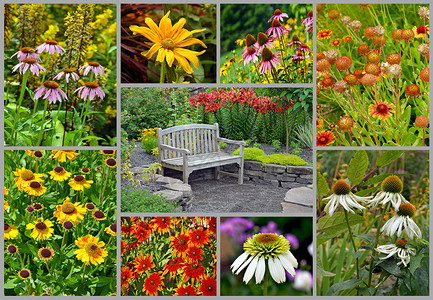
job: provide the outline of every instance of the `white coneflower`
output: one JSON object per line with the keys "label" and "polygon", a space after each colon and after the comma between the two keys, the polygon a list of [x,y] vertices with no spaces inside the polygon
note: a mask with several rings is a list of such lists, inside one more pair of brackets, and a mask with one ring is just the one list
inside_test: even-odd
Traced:
{"label": "white coneflower", "polygon": [[415,214],[415,207],[411,203],[407,202],[400,205],[398,209],[397,214],[387,221],[383,226],[381,231],[390,236],[396,235],[401,236],[402,232],[406,234],[408,238],[412,239],[415,236],[422,239],[422,234],[420,229],[412,219],[411,217]]}
{"label": "white coneflower", "polygon": [[323,198],[323,200],[329,200],[324,209],[325,212],[331,216],[333,215],[339,204],[347,211],[352,213],[356,213],[352,209],[352,207],[357,208],[362,210],[366,208],[358,203],[358,201],[366,201],[371,199],[371,196],[365,197],[356,196],[351,192],[351,188],[349,184],[344,180],[337,180],[334,184],[332,188],[333,194],[326,198]]}
{"label": "white coneflower", "polygon": [[381,185],[381,190],[373,199],[368,202],[368,205],[375,208],[379,205],[384,206],[390,202],[393,207],[393,209],[397,211],[402,203],[408,202],[401,193],[403,189],[403,184],[399,177],[395,175],[387,176],[383,181]]}
{"label": "white coneflower", "polygon": [[267,262],[271,276],[275,282],[282,283],[286,281],[286,277],[285,270],[294,277],[296,275],[295,268],[297,268],[298,264],[297,260],[290,251],[290,243],[284,236],[272,233],[262,233],[251,236],[243,245],[245,252],[236,259],[231,266],[232,271],[237,275],[246,267],[248,267],[244,274],[243,281],[247,284],[255,274],[256,284],[258,284],[263,281],[266,270],[266,260]]}
{"label": "white coneflower", "polygon": [[410,262],[410,255],[415,255],[416,253],[414,248],[409,248],[411,247],[406,248],[407,243],[408,244],[407,240],[404,238],[400,240],[399,240],[394,244],[390,244],[379,246],[376,249],[377,252],[382,253],[388,255],[384,257],[380,257],[380,259],[387,259],[396,254],[397,254],[397,259],[398,259],[402,260],[398,262],[397,265],[403,264],[406,268]]}

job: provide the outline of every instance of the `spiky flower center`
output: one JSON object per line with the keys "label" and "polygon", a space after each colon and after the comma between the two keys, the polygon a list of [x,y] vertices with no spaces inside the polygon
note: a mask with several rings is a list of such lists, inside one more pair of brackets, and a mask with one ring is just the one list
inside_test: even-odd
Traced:
{"label": "spiky flower center", "polygon": [[300,41],[298,36],[297,36],[295,33],[292,37],[291,41]]}
{"label": "spiky flower center", "polygon": [[24,53],[33,53],[35,52],[33,48],[29,47],[22,47],[20,51]]}
{"label": "spiky flower center", "polygon": [[162,47],[169,50],[174,50],[175,48],[175,43],[172,39],[168,38],[164,39],[162,39],[161,42]]}
{"label": "spiky flower center", "polygon": [[58,42],[54,40],[46,40],[45,43],[51,45],[58,45]]}
{"label": "spiky flower center", "polygon": [[34,64],[36,63],[36,59],[30,58],[26,58],[21,61],[28,64]]}
{"label": "spiky flower center", "polygon": [[255,47],[250,46],[249,48],[248,46],[247,53],[248,55],[252,55],[257,51],[253,48]]}
{"label": "spiky flower center", "polygon": [[278,27],[282,26],[281,22],[277,19],[274,19],[271,24],[271,27]]}
{"label": "spiky flower center", "polygon": [[339,195],[345,195],[349,194],[351,190],[350,186],[346,181],[342,180],[337,180],[334,184],[332,188],[334,194]]}
{"label": "spiky flower center", "polygon": [[244,250],[253,256],[257,255],[266,259],[270,257],[276,257],[281,254],[286,253],[290,250],[290,243],[284,236],[271,233],[259,233],[261,234],[256,234],[249,238],[244,244]]}
{"label": "spiky flower center", "polygon": [[401,193],[403,189],[403,184],[399,177],[395,175],[391,175],[386,178],[385,179],[382,183],[381,186],[382,191],[386,192],[395,193]]}
{"label": "spiky flower center", "polygon": [[411,204],[408,202],[401,204],[398,211],[397,212],[398,215],[403,216],[407,216],[411,217],[414,215],[415,211],[415,207]]}
{"label": "spiky flower center", "polygon": [[256,43],[256,39],[250,34],[247,34],[246,39],[246,46],[249,47],[255,44]]}
{"label": "spiky flower center", "polygon": [[99,87],[98,83],[94,82],[86,82],[85,85],[87,88],[91,88],[94,89]]}
{"label": "spiky flower center", "polygon": [[98,67],[101,65],[97,62],[90,61],[89,60],[88,65],[94,67]]}
{"label": "spiky flower center", "polygon": [[62,168],[64,167],[58,166],[57,167],[56,166],[54,170],[56,173],[60,173],[63,172],[64,169]]}
{"label": "spiky flower center", "polygon": [[388,111],[388,106],[384,104],[379,104],[376,109],[379,114],[386,114]]}
{"label": "spiky flower center", "polygon": [[271,60],[273,56],[272,52],[269,48],[265,47],[262,51],[261,55],[262,61],[266,62]]}
{"label": "spiky flower center", "polygon": [[262,46],[268,42],[269,40],[268,36],[264,33],[263,32],[259,32],[258,36],[257,37],[257,44],[258,42],[259,46]]}
{"label": "spiky flower center", "polygon": [[75,71],[73,69],[65,68],[66,69],[62,69],[63,72],[68,73],[72,73]]}
{"label": "spiky flower center", "polygon": [[71,214],[76,210],[75,205],[72,204],[72,203],[66,202],[68,203],[64,203],[61,207],[62,212],[66,214]]}
{"label": "spiky flower center", "polygon": [[313,17],[313,12],[314,11],[310,10],[307,15],[308,18]]}
{"label": "spiky flower center", "polygon": [[97,253],[98,252],[98,248],[97,244],[93,243],[87,243],[85,246],[85,248],[86,252],[92,255]]}
{"label": "spiky flower center", "polygon": [[277,16],[281,14],[282,13],[280,9],[275,9],[274,14],[274,16]]}
{"label": "spiky flower center", "polygon": [[34,178],[34,174],[31,170],[27,170],[27,169],[21,172],[21,177],[24,181],[28,181]]}
{"label": "spiky flower center", "polygon": [[399,240],[394,244],[399,248],[405,248],[405,247],[408,243],[406,239],[404,238],[403,238]]}
{"label": "spiky flower center", "polygon": [[37,189],[41,187],[40,183],[35,181],[34,181],[30,183],[30,187],[34,189]]}
{"label": "spiky flower center", "polygon": [[55,89],[59,88],[59,84],[54,81],[53,81],[47,80],[49,81],[46,81],[43,83],[44,87],[51,89]]}

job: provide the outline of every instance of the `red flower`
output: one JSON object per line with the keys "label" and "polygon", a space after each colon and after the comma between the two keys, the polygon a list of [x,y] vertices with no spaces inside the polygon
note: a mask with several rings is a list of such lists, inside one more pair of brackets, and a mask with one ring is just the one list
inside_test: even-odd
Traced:
{"label": "red flower", "polygon": [[187,280],[191,279],[191,283],[194,284],[194,280],[197,279],[198,281],[202,275],[203,277],[205,271],[203,266],[201,264],[195,263],[185,263],[185,265],[183,269],[184,273],[184,282],[189,281]]}
{"label": "red flower", "polygon": [[212,233],[216,235],[217,224],[216,219],[215,217],[206,217],[206,223],[209,227],[209,229]]}
{"label": "red flower", "polygon": [[191,285],[185,286],[187,287],[182,287],[182,285],[180,285],[175,289],[174,289],[176,292],[177,293],[172,295],[175,296],[197,296],[197,294],[194,287]]}
{"label": "red flower", "polygon": [[129,288],[129,282],[128,282],[130,279],[135,277],[133,272],[130,268],[124,267],[122,267],[121,270],[121,289],[123,292],[125,287]]}
{"label": "red flower", "polygon": [[188,235],[184,233],[183,229],[180,234],[178,233],[173,237],[174,236],[169,237],[169,238],[171,242],[169,245],[170,248],[174,248],[173,251],[173,256],[176,256],[178,252],[182,257],[186,257],[186,253],[189,247],[189,245],[190,239]]}
{"label": "red flower", "polygon": [[187,252],[187,259],[188,261],[197,262],[200,260],[204,260],[203,259],[201,255],[204,253],[199,247],[193,245],[191,246],[190,246]]}
{"label": "red flower", "polygon": [[202,279],[201,284],[198,289],[201,293],[202,291],[202,296],[216,296],[216,284],[215,275],[211,277],[209,276],[211,275],[204,275]]}
{"label": "red flower", "polygon": [[173,229],[173,226],[172,221],[170,217],[155,217],[150,221],[150,225],[152,226],[154,230],[162,233],[163,235],[165,232],[169,232],[170,228]]}
{"label": "red flower", "polygon": [[194,245],[201,247],[209,243],[209,231],[203,228],[204,227],[198,227],[200,228],[190,230],[188,234],[190,238],[190,242]]}
{"label": "red flower", "polygon": [[137,224],[136,229],[134,234],[133,237],[135,237],[139,242],[143,242],[147,240],[151,232],[151,228],[149,224],[147,222],[143,221],[138,223]]}
{"label": "red flower", "polygon": [[160,272],[155,272],[150,275],[144,282],[143,287],[143,292],[146,292],[146,295],[154,296],[158,296],[158,291],[162,291],[162,286],[165,286],[163,282],[161,281],[165,278],[162,276],[160,276]]}
{"label": "red flower", "polygon": [[376,100],[376,105],[372,104],[369,106],[369,110],[368,111],[371,116],[376,117],[377,117],[382,120],[386,120],[386,118],[391,116],[394,111],[392,110],[395,106],[393,104],[386,102],[381,101],[383,100],[378,100],[377,102]]}
{"label": "red flower", "polygon": [[333,143],[334,141],[333,139],[335,138],[334,134],[330,131],[320,131],[322,132],[317,132],[316,141],[317,146],[326,146]]}
{"label": "red flower", "polygon": [[170,272],[170,279],[174,277],[177,271],[183,266],[184,262],[183,258],[179,257],[174,257],[168,261],[164,268],[164,272],[163,275],[164,275],[169,272]]}
{"label": "red flower", "polygon": [[149,269],[154,268],[155,266],[153,263],[152,265],[153,259],[152,255],[146,254],[146,256],[145,258],[142,252],[139,256],[134,259],[134,263],[135,271],[137,274],[140,274],[144,272],[148,273]]}

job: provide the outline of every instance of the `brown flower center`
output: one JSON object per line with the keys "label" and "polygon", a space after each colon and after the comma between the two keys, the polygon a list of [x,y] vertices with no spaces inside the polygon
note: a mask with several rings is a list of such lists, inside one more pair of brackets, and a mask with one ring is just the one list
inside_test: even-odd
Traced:
{"label": "brown flower center", "polygon": [[51,253],[52,254],[50,250],[46,248],[45,248],[41,250],[41,255],[42,257],[47,258],[51,257]]}
{"label": "brown flower center", "polygon": [[114,154],[114,150],[103,150],[103,153],[107,155],[111,155]]}
{"label": "brown flower center", "polygon": [[248,55],[252,55],[257,51],[253,48],[255,47],[250,46],[249,48],[248,46],[247,53]]}
{"label": "brown flower center", "polygon": [[86,206],[87,209],[94,209],[94,205],[91,203],[87,203]]}
{"label": "brown flower center", "polygon": [[85,178],[85,177],[81,175],[78,175],[74,177],[74,181],[79,182],[83,181]]}
{"label": "brown flower center", "polygon": [[94,82],[86,82],[85,85],[86,87],[91,88],[97,88],[99,87],[98,83]]}
{"label": "brown flower center", "polygon": [[98,67],[101,65],[97,62],[90,61],[89,60],[88,65],[94,67]]}
{"label": "brown flower center", "polygon": [[273,243],[278,240],[278,235],[269,233],[263,233],[265,234],[261,234],[257,237],[257,241],[261,243],[265,243],[268,244]]}
{"label": "brown flower center", "polygon": [[111,226],[110,224],[110,229],[114,232],[118,231],[117,230],[117,228],[116,224],[112,224]]}
{"label": "brown flower center", "polygon": [[24,53],[33,53],[35,52],[33,48],[29,47],[22,47],[20,51]]}
{"label": "brown flower center", "polygon": [[274,16],[277,16],[281,14],[282,13],[280,9],[275,9],[274,14]]}
{"label": "brown flower center", "polygon": [[193,264],[191,267],[191,269],[195,271],[196,269],[197,271],[198,265],[197,264]]}
{"label": "brown flower center", "polygon": [[155,285],[155,280],[151,280],[150,283],[151,285]]}
{"label": "brown flower center", "polygon": [[174,50],[175,48],[175,43],[172,39],[168,38],[166,39],[162,39],[161,42],[162,47],[169,50]]}
{"label": "brown flower center", "polygon": [[21,61],[28,64],[34,64],[36,63],[36,59],[30,58],[26,58]]}
{"label": "brown flower center", "polygon": [[35,203],[33,206],[34,209],[38,210],[42,209],[42,205],[38,203]]}
{"label": "brown flower center", "polygon": [[38,150],[34,152],[34,156],[39,158],[43,156],[43,153],[40,151]]}
{"label": "brown flower center", "polygon": [[377,112],[381,114],[386,114],[388,111],[388,106],[384,104],[379,104],[377,107]]}
{"label": "brown flower center", "polygon": [[85,249],[87,253],[92,254],[96,254],[98,250],[98,246],[94,243],[89,243],[85,245]]}
{"label": "brown flower center", "polygon": [[105,216],[105,214],[101,211],[97,210],[99,211],[95,211],[94,214],[94,216],[98,219],[104,218]]}
{"label": "brown flower center", "polygon": [[106,160],[106,164],[109,166],[115,166],[116,164],[116,160],[112,158],[110,158]]}
{"label": "brown flower center", "polygon": [[272,52],[269,48],[265,47],[262,51],[261,55],[262,61],[266,62],[271,60],[273,56]]}
{"label": "brown flower center", "polygon": [[34,181],[30,183],[30,187],[34,189],[37,189],[41,187],[40,183],[35,181]]}
{"label": "brown flower center", "polygon": [[71,214],[75,212],[76,210],[76,208],[74,204],[67,202],[65,203],[61,206],[62,213],[63,212],[65,214]]}
{"label": "brown flower center", "polygon": [[39,230],[44,230],[48,227],[47,226],[45,223],[41,222],[38,223],[34,226]]}
{"label": "brown flower center", "polygon": [[247,34],[246,39],[246,46],[249,47],[256,43],[256,39],[250,34]]}
{"label": "brown flower center", "polygon": [[20,273],[20,277],[23,278],[27,278],[31,275],[30,274],[28,270],[21,270]]}
{"label": "brown flower center", "polygon": [[257,37],[257,41],[260,47],[261,46],[262,46],[269,41],[269,40],[268,36],[264,33],[263,32],[259,32],[258,36]]}
{"label": "brown flower center", "polygon": [[21,173],[21,177],[24,181],[28,181],[34,178],[34,173],[32,171],[25,169],[27,170],[22,171]]}
{"label": "brown flower center", "polygon": [[184,239],[180,239],[179,244],[182,246],[186,244],[186,241]]}
{"label": "brown flower center", "polygon": [[54,40],[46,40],[45,43],[51,45],[58,45],[58,42]]}
{"label": "brown flower center", "polygon": [[207,286],[208,291],[213,291],[213,287],[209,285],[208,288]]}
{"label": "brown flower center", "polygon": [[56,173],[60,173],[63,172],[64,169],[62,168],[64,167],[58,166],[57,167],[56,166],[54,170]]}
{"label": "brown flower center", "polygon": [[4,224],[4,231],[7,231],[9,229],[9,225],[8,224]]}
{"label": "brown flower center", "polygon": [[281,22],[277,19],[274,19],[271,24],[271,27],[278,27],[282,26]]}
{"label": "brown flower center", "polygon": [[63,223],[63,227],[66,229],[71,229],[73,227],[73,223],[71,221],[67,221]]}
{"label": "brown flower center", "polygon": [[293,34],[291,41],[300,41],[298,36],[295,34],[294,36]]}
{"label": "brown flower center", "polygon": [[344,180],[337,180],[334,184],[332,188],[334,194],[339,195],[346,195],[350,193],[351,189],[350,185]]}
{"label": "brown flower center", "polygon": [[73,69],[65,68],[66,69],[62,69],[63,72],[68,73],[72,73],[75,71]]}
{"label": "brown flower center", "polygon": [[57,89],[59,87],[58,83],[57,83],[54,81],[46,81],[43,83],[44,87],[51,89]]}
{"label": "brown flower center", "polygon": [[401,248],[405,248],[405,247],[408,243],[406,239],[404,238],[403,238],[399,240],[394,244],[398,247]]}

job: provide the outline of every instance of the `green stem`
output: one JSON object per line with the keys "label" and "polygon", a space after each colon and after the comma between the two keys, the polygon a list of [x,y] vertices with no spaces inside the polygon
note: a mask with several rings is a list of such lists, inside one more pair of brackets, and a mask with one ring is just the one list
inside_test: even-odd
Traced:
{"label": "green stem", "polygon": [[161,68],[160,79],[160,83],[165,83],[165,78],[166,74],[165,76],[166,70],[166,65],[165,60],[163,63],[162,61]]}
{"label": "green stem", "polygon": [[269,273],[266,269],[265,271],[265,276],[264,281],[263,292],[264,294],[262,295],[267,296],[267,291],[268,281]]}
{"label": "green stem", "polygon": [[16,125],[19,119],[19,114],[23,98],[25,93],[27,80],[30,72],[30,70],[26,70],[28,71],[24,74],[23,79],[21,86],[20,95],[17,103],[16,112],[16,116],[14,122],[14,126],[13,128],[14,132],[13,145],[15,146],[17,136],[17,132],[15,130]]}
{"label": "green stem", "polygon": [[88,112],[88,109],[90,104],[90,100],[88,100],[87,103],[84,103],[82,111],[80,117],[81,115],[83,116],[82,121],[82,125],[80,131],[80,135],[79,139],[80,141],[83,133],[86,120]]}
{"label": "green stem", "polygon": [[[346,210],[344,210],[346,222],[348,227],[348,230],[350,238],[354,251],[357,252],[357,248],[354,240],[348,217],[348,214]],[[356,258],[356,265],[357,271],[356,276],[358,280],[359,278],[359,260],[357,256]]]}
{"label": "green stem", "polygon": [[49,262],[45,261],[47,269],[52,277],[54,277],[52,273],[49,268],[48,263]]}
{"label": "green stem", "polygon": [[102,201],[106,187],[110,172],[110,168],[108,167],[105,168],[109,168],[108,169],[105,180],[103,189],[101,193],[101,196],[99,200],[99,205],[102,206]]}
{"label": "green stem", "polygon": [[60,249],[62,249],[64,244],[66,234],[67,230],[65,229],[63,237],[62,242]]}
{"label": "green stem", "polygon": [[49,101],[47,98],[45,101],[43,115],[42,114],[42,119],[40,131],[38,139],[37,145],[40,146],[42,142],[44,131],[44,123],[47,109]]}

